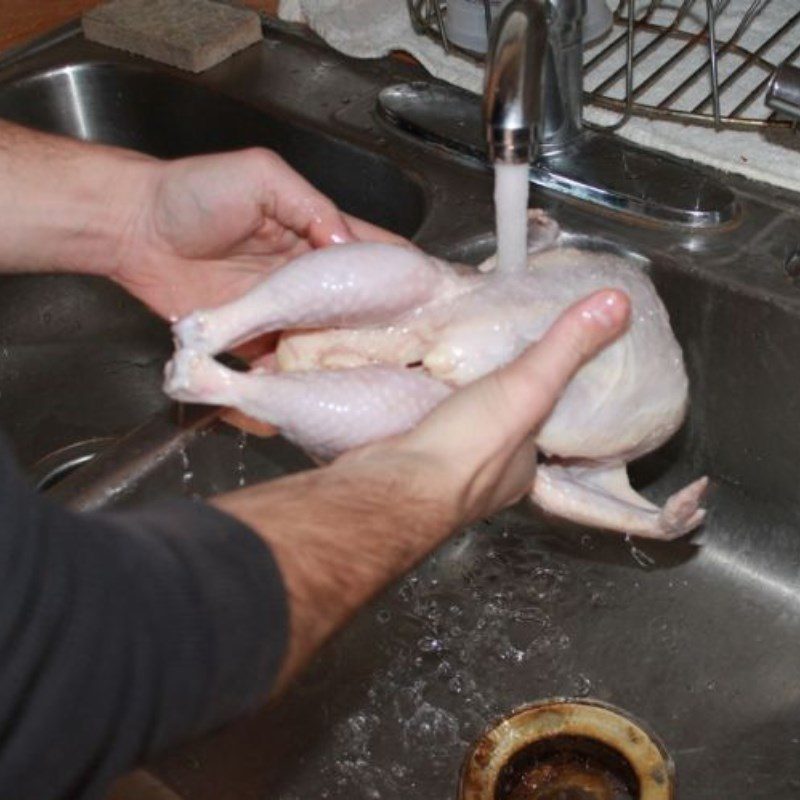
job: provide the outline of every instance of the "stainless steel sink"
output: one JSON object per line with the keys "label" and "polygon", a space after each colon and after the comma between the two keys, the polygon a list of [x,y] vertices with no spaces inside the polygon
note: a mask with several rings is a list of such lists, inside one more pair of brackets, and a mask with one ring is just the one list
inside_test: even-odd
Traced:
{"label": "stainless steel sink", "polygon": [[[689,233],[641,226],[626,217],[602,216],[543,192],[533,197],[571,231],[647,257],[686,355],[692,382],[692,410],[686,427],[666,448],[635,466],[636,481],[656,499],[691,476],[707,471],[716,483],[704,532],[675,544],[640,543],[542,519],[523,505],[476,526],[449,543],[355,620],[288,695],[263,712],[151,766],[185,800],[241,798],[455,798],[460,763],[483,727],[520,704],[552,696],[592,697],[621,707],[647,723],[664,741],[676,764],[680,800],[792,800],[800,795],[800,488],[800,287],[786,270],[800,245],[799,198],[725,176],[743,209],[739,223],[721,231]],[[383,86],[420,77],[417,69],[394,61],[358,62],[344,58],[297,32],[269,26],[264,43],[195,79],[84,42],[74,28],[0,65],[0,114],[46,128],[133,146],[166,156],[253,144],[273,146],[347,209],[410,235],[436,253],[475,262],[492,248],[491,175],[397,136],[374,115],[375,98]],[[157,413],[159,436],[174,439],[187,425],[169,414],[158,387],[160,365],[170,346],[163,325],[106,283],[82,279],[17,277],[0,281],[0,421],[28,465],[44,453],[85,438],[121,434]],[[302,456],[280,439],[253,443],[217,424],[129,477],[108,504],[127,505],[171,493],[210,492],[307,466]],[[126,465],[123,446],[114,468]]]}
{"label": "stainless steel sink", "polygon": [[[52,132],[135,149],[165,158],[170,158],[258,145],[274,149],[345,210],[410,237],[417,230],[425,212],[425,200],[421,185],[385,158],[274,115],[267,114],[210,89],[144,65],[91,61],[35,70],[0,87],[0,117]],[[0,417],[26,465],[77,439],[119,434],[165,407],[167,402],[160,390],[161,367],[171,344],[164,325],[110,283],[86,277],[0,277],[0,380],[5,388],[0,395]],[[53,397],[54,403],[31,404],[30,398]]]}

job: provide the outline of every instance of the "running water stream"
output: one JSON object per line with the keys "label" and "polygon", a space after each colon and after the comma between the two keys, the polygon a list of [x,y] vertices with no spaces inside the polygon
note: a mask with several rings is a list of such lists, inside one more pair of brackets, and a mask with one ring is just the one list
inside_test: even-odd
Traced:
{"label": "running water stream", "polygon": [[527,215],[529,188],[529,164],[508,164],[496,162],[494,166],[495,178],[495,197],[497,245],[497,271],[508,273],[524,270],[527,265]]}

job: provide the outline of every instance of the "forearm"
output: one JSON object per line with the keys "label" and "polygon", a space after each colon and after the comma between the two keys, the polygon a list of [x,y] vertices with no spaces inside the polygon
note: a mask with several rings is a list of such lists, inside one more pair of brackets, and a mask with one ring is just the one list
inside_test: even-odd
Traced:
{"label": "forearm", "polygon": [[112,275],[118,267],[128,230],[134,226],[152,170],[158,162],[146,156],[129,151],[85,143],[40,133],[0,120],[0,272],[19,271],[73,271]]}
{"label": "forearm", "polygon": [[289,648],[278,682],[279,689],[292,679],[319,647],[376,593],[407,571],[445,539],[457,524],[450,498],[429,496],[418,461],[399,452],[385,463],[370,459],[346,461],[216,498],[215,504],[259,534],[269,545],[280,568],[289,598],[290,636]]}

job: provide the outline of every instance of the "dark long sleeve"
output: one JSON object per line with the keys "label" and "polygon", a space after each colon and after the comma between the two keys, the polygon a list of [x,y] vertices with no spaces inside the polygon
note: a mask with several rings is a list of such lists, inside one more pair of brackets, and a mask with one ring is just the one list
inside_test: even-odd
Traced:
{"label": "dark long sleeve", "polygon": [[19,476],[0,441],[0,799],[83,800],[102,797],[108,781],[150,753],[213,728],[264,701],[283,658],[287,632],[286,598],[280,574],[268,548],[248,528],[208,506],[183,500],[130,513],[81,515],[63,510],[35,494]]}

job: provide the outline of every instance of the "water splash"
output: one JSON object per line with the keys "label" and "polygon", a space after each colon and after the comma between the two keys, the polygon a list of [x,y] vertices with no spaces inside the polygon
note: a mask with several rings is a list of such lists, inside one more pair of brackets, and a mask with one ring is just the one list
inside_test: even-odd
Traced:
{"label": "water splash", "polygon": [[[413,574],[405,578],[349,630],[309,683],[316,697],[324,698],[326,714],[343,713],[320,755],[314,755],[314,788],[322,777],[331,799],[411,797],[421,793],[451,797],[466,748],[484,731],[488,723],[534,697],[559,694],[587,697],[595,688],[573,653],[574,644],[564,604],[572,604],[576,614],[586,612],[592,592],[604,596],[611,591],[604,582],[579,580],[565,559],[536,542],[527,523],[524,528],[511,525],[499,532],[491,526],[478,525],[448,543]],[[367,658],[370,668],[343,689],[341,668],[332,668],[332,663],[364,665]],[[353,648],[368,642],[368,650],[353,654]],[[424,776],[420,771],[420,752],[425,754]]]}
{"label": "water splash", "polygon": [[633,559],[641,568],[646,570],[649,569],[657,563],[654,558],[634,545],[630,535],[629,534],[625,536],[625,540],[628,545],[630,553]]}
{"label": "water splash", "polygon": [[237,431],[236,444],[238,454],[236,467],[237,481],[237,485],[241,488],[246,485],[246,474],[245,449],[247,445],[247,433],[243,430]]}
{"label": "water splash", "polygon": [[190,462],[188,452],[185,445],[182,445],[179,451],[179,455],[182,469],[182,477],[181,477],[184,495],[193,495],[193,485],[194,473],[190,467]]}

